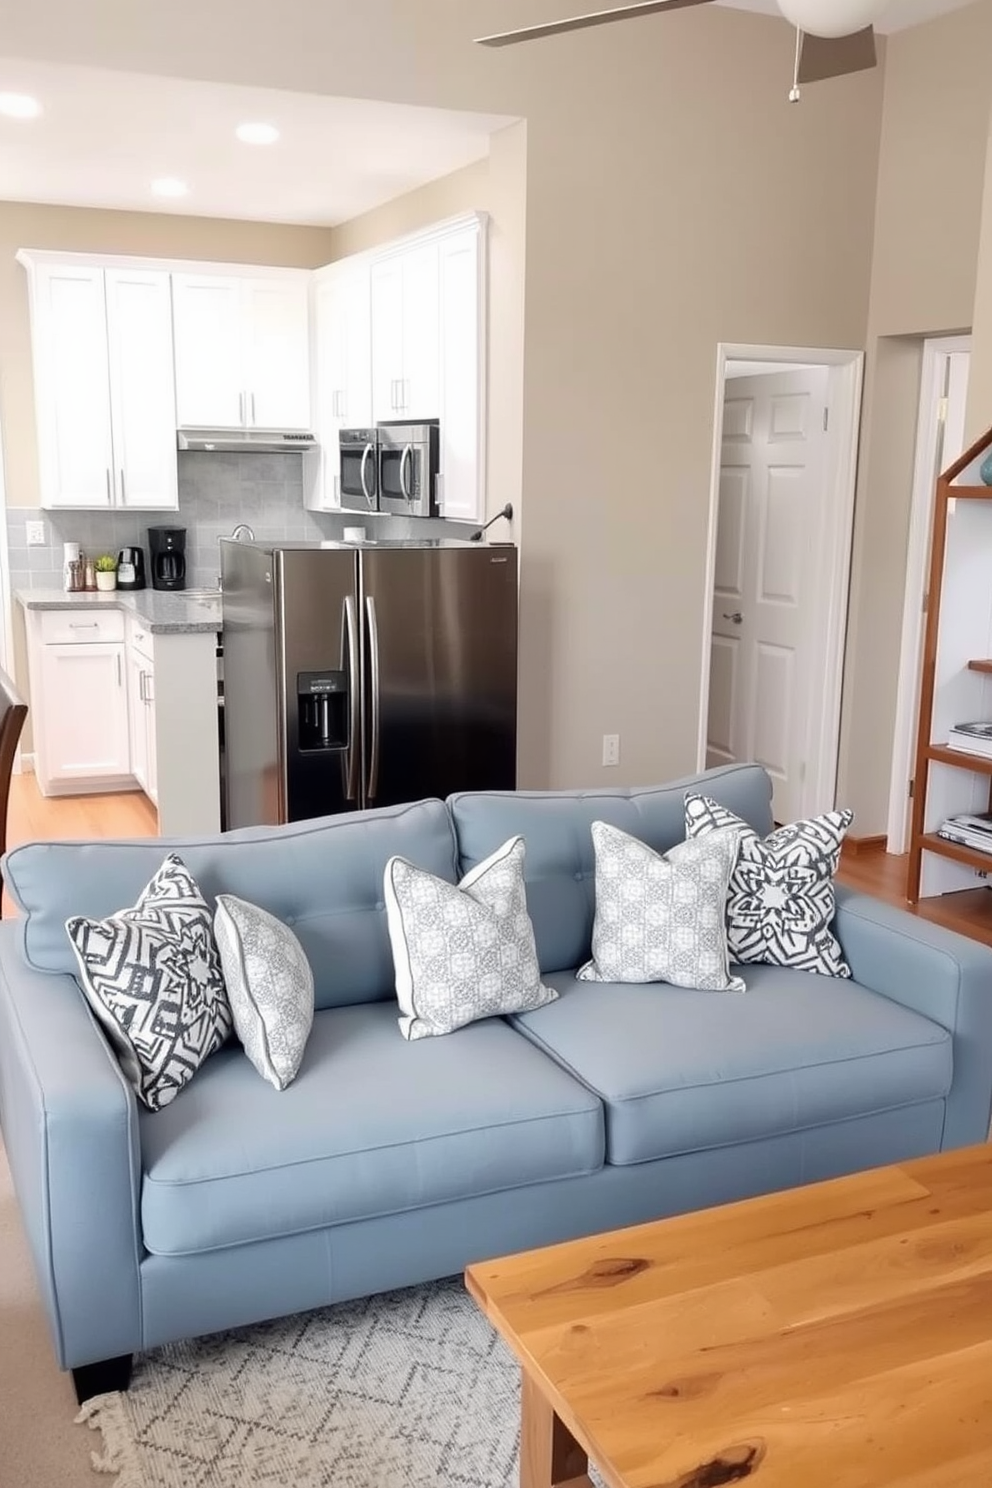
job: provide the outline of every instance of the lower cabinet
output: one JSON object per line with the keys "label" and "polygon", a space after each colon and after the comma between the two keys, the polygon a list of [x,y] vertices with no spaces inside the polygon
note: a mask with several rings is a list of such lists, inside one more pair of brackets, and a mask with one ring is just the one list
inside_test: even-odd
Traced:
{"label": "lower cabinet", "polygon": [[37,783],[44,795],[68,794],[128,784],[131,773],[123,617],[118,611],[95,616],[92,611],[32,612],[28,630],[32,725]]}
{"label": "lower cabinet", "polygon": [[154,680],[154,658],[152,637],[140,627],[129,624],[127,642],[128,706],[131,774],[153,802],[158,803],[157,778],[157,749]]}

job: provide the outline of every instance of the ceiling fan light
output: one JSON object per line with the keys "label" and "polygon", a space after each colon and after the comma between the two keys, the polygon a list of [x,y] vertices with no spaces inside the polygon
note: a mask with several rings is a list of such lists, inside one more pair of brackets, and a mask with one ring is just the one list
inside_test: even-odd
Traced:
{"label": "ceiling fan light", "polygon": [[784,17],[800,30],[815,36],[833,38],[850,35],[876,23],[888,7],[890,0],[777,0],[778,6]]}

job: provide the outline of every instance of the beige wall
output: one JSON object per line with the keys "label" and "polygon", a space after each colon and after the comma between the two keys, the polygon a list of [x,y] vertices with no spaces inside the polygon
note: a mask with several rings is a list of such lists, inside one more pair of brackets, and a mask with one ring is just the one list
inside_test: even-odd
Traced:
{"label": "beige wall", "polygon": [[[992,92],[992,0],[984,0],[930,24],[894,35],[888,42],[875,226],[875,242],[867,346],[868,352],[845,679],[838,799],[856,810],[856,832],[869,835],[886,831],[900,649],[922,338],[971,328],[974,310]],[[976,363],[985,353],[982,336],[975,334]],[[992,354],[992,324],[985,336]]]}
{"label": "beige wall", "polygon": [[[512,401],[493,403],[492,440],[521,439],[524,520],[521,624],[521,784],[562,786],[660,779],[694,768],[705,608],[705,558],[717,341],[835,346],[865,344],[882,81],[878,71],[808,89],[800,108],[785,102],[793,58],[792,31],[780,20],[712,6],[682,10],[518,49],[485,51],[470,41],[493,25],[490,0],[425,0],[406,8],[387,0],[331,0],[299,10],[308,45],[274,48],[269,12],[227,0],[141,8],[125,29],[117,24],[117,0],[37,0],[8,17],[4,46],[13,54],[93,62],[154,72],[505,113],[527,119],[525,356],[522,430]],[[554,0],[505,0],[499,19],[510,24],[561,12]],[[622,767],[601,770],[602,733],[622,734]]]}
{"label": "beige wall", "polygon": [[13,255],[21,248],[138,255],[314,268],[331,257],[331,234],[326,230],[167,215],[128,213],[0,202],[0,419],[3,428],[7,501],[9,505],[37,506],[39,493],[26,274]]}
{"label": "beige wall", "polygon": [[969,383],[969,394],[966,427],[969,442],[975,441],[992,426],[992,115],[990,115],[988,147],[985,176],[984,206],[979,247],[976,298],[973,325],[973,350]]}

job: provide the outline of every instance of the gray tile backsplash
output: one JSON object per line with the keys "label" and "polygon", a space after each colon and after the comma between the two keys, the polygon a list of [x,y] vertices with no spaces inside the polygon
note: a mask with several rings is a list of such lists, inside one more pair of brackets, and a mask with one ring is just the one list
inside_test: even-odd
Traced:
{"label": "gray tile backsplash", "polygon": [[[194,587],[214,586],[219,570],[218,540],[243,522],[251,526],[257,538],[264,541],[316,541],[340,538],[346,526],[365,525],[370,538],[467,537],[473,529],[465,525],[438,521],[307,512],[303,504],[304,455],[291,454],[182,452],[179,456],[179,513],[40,511],[36,508],[7,507],[7,525],[11,590],[62,586],[62,547],[65,541],[78,541],[88,556],[116,551],[123,545],[139,545],[148,552],[147,527],[175,524],[187,528],[187,586]],[[47,545],[27,547],[25,522],[44,519]]]}

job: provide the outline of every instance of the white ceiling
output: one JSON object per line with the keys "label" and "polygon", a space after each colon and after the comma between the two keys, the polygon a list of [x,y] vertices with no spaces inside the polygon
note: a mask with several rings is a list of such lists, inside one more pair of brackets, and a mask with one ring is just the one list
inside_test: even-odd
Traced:
{"label": "white ceiling", "polygon": [[[334,226],[488,154],[489,134],[513,122],[508,116],[457,112],[6,59],[0,57],[0,92],[23,92],[37,97],[45,111],[31,122],[0,118],[0,199]],[[233,136],[238,123],[262,121],[278,126],[281,139],[273,146],[247,146]],[[150,181],[159,177],[177,177],[189,183],[189,196],[168,201],[151,194]]]}
{"label": "white ceiling", "polygon": [[[970,4],[972,0],[892,0],[876,27],[879,32],[890,33],[922,23]],[[717,3],[727,7],[774,15],[781,14],[774,0],[716,0]]]}

